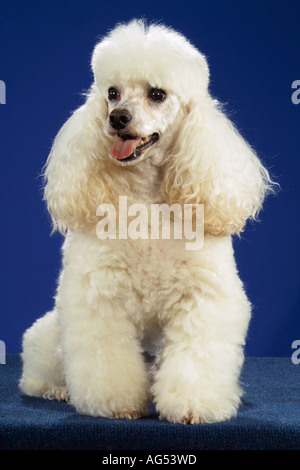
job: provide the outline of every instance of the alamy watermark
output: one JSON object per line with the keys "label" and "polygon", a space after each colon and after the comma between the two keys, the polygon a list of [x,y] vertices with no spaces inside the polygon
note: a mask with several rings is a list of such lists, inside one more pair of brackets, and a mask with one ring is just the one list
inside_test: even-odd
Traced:
{"label": "alamy watermark", "polygon": [[6,346],[4,341],[0,340],[0,364],[6,364]]}
{"label": "alamy watermark", "polygon": [[119,196],[118,206],[118,210],[111,204],[100,204],[97,209],[96,215],[102,217],[98,223],[96,229],[96,233],[99,239],[103,240],[108,239],[130,239],[134,240],[141,239],[145,240],[149,239],[154,240],[162,239],[166,240],[181,239],[185,240],[185,250],[199,250],[203,247],[204,241],[204,204],[184,204],[183,210],[180,204],[174,204],[170,206],[166,203],[160,204],[147,204],[136,203],[128,206],[127,196]]}
{"label": "alamy watermark", "polygon": [[0,80],[0,104],[6,104],[6,86],[4,81]]}
{"label": "alamy watermark", "polygon": [[292,93],[291,97],[292,103],[296,105],[300,103],[300,80],[296,80],[294,81],[293,82],[291,88],[296,90]]}
{"label": "alamy watermark", "polygon": [[292,349],[296,349],[295,350],[292,354],[291,359],[293,364],[298,365],[300,362],[300,340],[294,340],[291,346]]}

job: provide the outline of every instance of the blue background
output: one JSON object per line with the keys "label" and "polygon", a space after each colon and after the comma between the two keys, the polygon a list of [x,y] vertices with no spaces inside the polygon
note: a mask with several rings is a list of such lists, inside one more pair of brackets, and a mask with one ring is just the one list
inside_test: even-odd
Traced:
{"label": "blue background", "polygon": [[7,353],[20,352],[22,332],[38,317],[52,307],[60,261],[61,235],[50,236],[50,222],[42,198],[42,182],[39,176],[57,132],[72,111],[84,101],[80,93],[89,88],[92,78],[89,64],[92,51],[96,41],[118,22],[142,16],[150,20],[160,20],[180,31],[207,55],[211,72],[211,93],[225,103],[232,118],[247,139],[256,149],[281,186],[279,196],[269,198],[261,215],[261,224],[250,225],[240,240],[235,240],[236,256],[239,270],[254,308],[246,350],[247,355],[291,356],[291,343],[300,337],[299,302],[299,192],[300,106],[291,102],[291,83],[300,78],[300,30],[299,26],[300,4],[298,0],[197,1],[187,0],[181,2],[173,0],[131,1],[68,0],[44,2],[36,1],[1,1],[0,9],[0,80],[6,81],[6,105],[0,105],[1,198],[1,296],[0,339],[6,341]]}

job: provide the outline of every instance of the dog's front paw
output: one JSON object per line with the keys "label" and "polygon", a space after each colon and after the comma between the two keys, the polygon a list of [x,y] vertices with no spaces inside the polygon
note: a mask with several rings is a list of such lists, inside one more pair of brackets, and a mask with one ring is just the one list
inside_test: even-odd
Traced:
{"label": "dog's front paw", "polygon": [[101,381],[94,375],[90,376],[89,380],[83,380],[80,376],[80,380],[69,382],[70,396],[70,402],[76,409],[78,413],[97,417],[101,417],[121,419],[135,419],[147,413],[149,401],[149,390],[148,375],[141,373],[139,375],[136,371],[130,375],[129,370],[127,374],[112,374]]}
{"label": "dog's front paw", "polygon": [[148,413],[148,402],[147,398],[143,399],[135,399],[135,405],[133,405],[132,400],[122,403],[122,399],[119,397],[114,397],[111,399],[95,399],[71,400],[71,403],[80,414],[88,415],[96,417],[103,417],[117,419],[136,419]]}
{"label": "dog's front paw", "polygon": [[149,395],[147,391],[141,390],[135,394],[123,392],[121,386],[119,390],[105,390],[105,388],[100,389],[100,386],[94,394],[91,388],[88,392],[80,396],[77,392],[71,396],[71,403],[79,413],[96,417],[102,417],[120,419],[136,419],[148,412]]}
{"label": "dog's front paw", "polygon": [[210,403],[209,399],[201,400],[200,396],[193,398],[185,396],[175,398],[171,396],[168,404],[166,399],[156,399],[156,408],[159,413],[159,418],[162,420],[166,420],[170,422],[184,424],[198,424],[218,422],[227,420],[236,415],[237,411],[237,404],[239,401],[237,398],[236,402],[229,400],[217,403],[213,399]]}
{"label": "dog's front paw", "polygon": [[240,402],[241,391],[237,384],[234,382],[226,386],[216,382],[204,380],[202,382],[200,375],[195,381],[195,378],[188,380],[174,373],[168,380],[164,380],[164,376],[160,376],[153,385],[152,390],[156,407],[161,419],[165,419],[173,423],[192,424],[197,424],[217,422],[227,420],[236,415],[238,406]]}

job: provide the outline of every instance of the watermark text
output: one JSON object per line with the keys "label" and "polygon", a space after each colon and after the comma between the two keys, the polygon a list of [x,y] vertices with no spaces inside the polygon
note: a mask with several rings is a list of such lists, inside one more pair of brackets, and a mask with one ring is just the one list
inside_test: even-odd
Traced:
{"label": "watermark text", "polygon": [[300,340],[294,340],[291,346],[292,349],[296,349],[295,350],[292,354],[291,359],[293,364],[298,365],[300,362]]}
{"label": "watermark text", "polygon": [[300,103],[300,80],[296,80],[294,81],[293,82],[291,88],[296,90],[292,93],[291,97],[292,103],[296,105]]}
{"label": "watermark text", "polygon": [[162,204],[149,204],[149,205],[137,203],[128,206],[127,196],[119,196],[119,204],[117,209],[111,204],[100,204],[97,209],[96,215],[102,218],[96,226],[96,233],[99,239],[103,240],[108,239],[130,239],[135,240],[139,239],[148,240],[146,239],[157,240],[161,239],[168,240],[185,240],[185,250],[199,250],[203,247],[204,239],[204,204],[184,204],[183,210],[180,204],[169,205],[164,203]]}
{"label": "watermark text", "polygon": [[2,80],[0,80],[0,104],[6,104],[6,86],[4,81]]}
{"label": "watermark text", "polygon": [[0,364],[6,364],[6,346],[4,341],[0,340]]}

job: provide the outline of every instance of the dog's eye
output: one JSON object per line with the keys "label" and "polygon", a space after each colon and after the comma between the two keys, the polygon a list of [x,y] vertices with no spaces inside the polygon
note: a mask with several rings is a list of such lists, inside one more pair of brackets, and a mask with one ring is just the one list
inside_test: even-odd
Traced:
{"label": "dog's eye", "polygon": [[152,88],[149,93],[149,98],[152,100],[156,102],[161,102],[165,100],[166,96],[166,92],[163,90],[156,88]]}
{"label": "dog's eye", "polygon": [[119,98],[119,93],[117,89],[113,87],[111,87],[110,89],[109,87],[108,94],[108,99],[111,101],[115,100]]}

